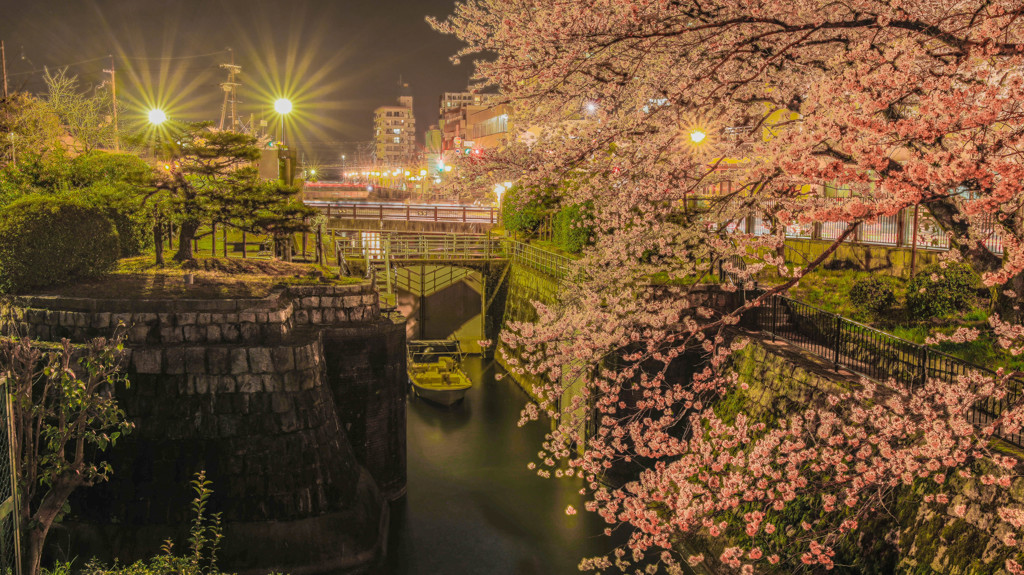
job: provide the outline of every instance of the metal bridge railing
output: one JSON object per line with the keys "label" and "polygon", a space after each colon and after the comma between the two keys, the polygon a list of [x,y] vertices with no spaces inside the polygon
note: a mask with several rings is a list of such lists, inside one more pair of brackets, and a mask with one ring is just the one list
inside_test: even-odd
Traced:
{"label": "metal bridge railing", "polygon": [[493,225],[497,223],[498,213],[495,207],[452,204],[408,204],[393,202],[345,202],[318,200],[308,200],[303,202],[308,206],[319,210],[328,217],[343,219],[385,221],[465,223],[486,224]]}
{"label": "metal bridge railing", "polygon": [[369,232],[351,231],[345,236],[336,238],[335,243],[336,254],[349,260],[381,261],[390,260],[436,260],[440,261],[459,260],[485,260],[497,257],[503,257],[500,241],[495,237],[485,234],[456,234],[413,232]]}
{"label": "metal bridge railing", "polygon": [[[827,360],[878,381],[886,382],[892,379],[911,391],[931,378],[952,383],[959,376],[977,372],[990,376],[996,375],[993,371],[958,358],[895,336],[790,298],[773,295],[755,313],[757,327],[762,331],[789,341]],[[981,400],[968,415],[970,423],[981,426],[991,423],[1009,407],[1019,400],[1024,389],[1024,381],[1013,379],[1007,396],[1000,400],[990,397]],[[1024,436],[1021,432],[1009,433],[997,429],[996,436],[1018,446],[1024,446]]]}
{"label": "metal bridge railing", "polygon": [[553,278],[558,279],[564,278],[567,273],[572,261],[570,258],[521,242],[513,240],[506,240],[504,248],[506,254],[513,263],[519,264],[547,274]]}

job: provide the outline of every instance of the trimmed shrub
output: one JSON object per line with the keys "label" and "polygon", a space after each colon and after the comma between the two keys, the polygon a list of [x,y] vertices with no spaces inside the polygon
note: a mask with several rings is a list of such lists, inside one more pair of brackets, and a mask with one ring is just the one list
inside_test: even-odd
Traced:
{"label": "trimmed shrub", "polygon": [[891,310],[897,303],[897,295],[898,280],[890,276],[868,276],[855,281],[850,289],[849,296],[852,303],[861,308],[875,315],[881,315]]}
{"label": "trimmed shrub", "polygon": [[943,316],[968,309],[974,302],[976,285],[981,281],[979,277],[968,264],[960,262],[947,262],[944,268],[939,264],[926,267],[912,277],[907,286],[906,306],[910,317],[916,319],[926,319]]}
{"label": "trimmed shrub", "polygon": [[562,209],[555,214],[552,224],[554,241],[562,249],[571,253],[579,253],[589,243],[589,239],[592,234],[592,229],[588,226],[584,226],[584,212],[580,205],[571,205]]}
{"label": "trimmed shrub", "polygon": [[36,196],[19,200],[0,211],[0,291],[10,293],[45,287],[71,281],[78,278],[96,276],[111,270],[117,261],[120,247],[117,232],[111,220],[99,209],[70,199],[47,196]]}
{"label": "trimmed shrub", "polygon": [[529,235],[535,232],[543,222],[545,211],[542,205],[521,188],[513,187],[506,192],[502,204],[502,218],[505,229],[512,232]]}

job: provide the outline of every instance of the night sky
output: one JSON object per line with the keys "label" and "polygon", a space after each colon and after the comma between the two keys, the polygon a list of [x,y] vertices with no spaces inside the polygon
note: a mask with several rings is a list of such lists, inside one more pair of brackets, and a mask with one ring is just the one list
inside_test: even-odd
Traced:
{"label": "night sky", "polygon": [[371,138],[373,108],[395,104],[399,93],[399,78],[408,83],[414,97],[419,140],[427,126],[436,122],[439,93],[466,89],[472,64],[452,65],[448,58],[461,46],[456,39],[435,33],[423,19],[428,15],[443,17],[452,12],[455,0],[280,0],[273,2],[258,0],[0,0],[0,37],[6,44],[10,88],[41,92],[43,68],[68,67],[85,90],[101,84],[113,54],[117,71],[118,96],[125,109],[120,123],[141,119],[146,109],[157,103],[174,119],[219,121],[226,72],[217,66],[231,61],[230,47],[241,70],[240,111],[245,114],[266,112],[274,131],[273,100],[284,95],[294,101],[295,110],[287,119],[287,134],[313,162],[330,163],[337,151]]}

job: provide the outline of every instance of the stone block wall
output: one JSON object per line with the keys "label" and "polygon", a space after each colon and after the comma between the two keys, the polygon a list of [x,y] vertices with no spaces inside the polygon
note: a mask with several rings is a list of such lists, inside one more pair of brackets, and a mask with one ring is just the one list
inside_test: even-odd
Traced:
{"label": "stone block wall", "polygon": [[[882,272],[892,275],[900,276],[909,274],[912,253],[912,249],[845,242],[822,263],[826,266],[838,266],[865,271]],[[820,256],[833,243],[830,241],[787,238],[786,259],[787,263],[802,266]],[[938,258],[942,250],[917,249],[915,266],[917,271],[928,265],[938,262]]]}
{"label": "stone block wall", "polygon": [[[0,327],[43,340],[70,339],[80,341],[126,329],[125,364],[131,385],[117,391],[117,399],[137,428],[107,454],[115,471],[110,482],[75,494],[72,503],[73,518],[63,528],[79,555],[126,561],[154,555],[166,538],[177,536],[181,545],[190,519],[191,478],[203,468],[212,482],[211,512],[223,512],[226,534],[220,565],[242,573],[264,573],[274,570],[296,573],[351,568],[372,560],[385,547],[388,497],[405,491],[405,326],[381,317],[377,295],[369,284],[349,286],[296,286],[279,288],[265,298],[226,300],[92,300],[80,298],[24,297],[7,300]],[[361,344],[370,354],[337,344],[339,338]]]}
{"label": "stone block wall", "polygon": [[214,300],[104,300],[51,296],[12,297],[0,310],[0,329],[7,333],[16,333],[36,339],[57,341],[63,338],[78,341],[111,334],[120,326],[124,327],[128,345],[152,345],[253,343],[282,340],[298,327],[370,322],[380,319],[378,296],[368,283],[349,286],[297,286],[281,287],[266,297]]}

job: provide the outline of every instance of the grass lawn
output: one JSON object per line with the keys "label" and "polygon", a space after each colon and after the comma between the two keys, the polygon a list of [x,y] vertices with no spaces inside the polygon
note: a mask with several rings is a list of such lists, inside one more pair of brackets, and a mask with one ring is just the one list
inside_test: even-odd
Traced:
{"label": "grass lawn", "polygon": [[[76,297],[114,298],[123,299],[178,298],[214,299],[219,298],[259,298],[268,295],[272,287],[283,284],[300,285],[345,285],[362,283],[360,278],[338,277],[336,272],[326,267],[307,264],[290,263],[268,259],[212,258],[201,257],[191,262],[182,263],[170,261],[162,267],[156,267],[152,253],[143,256],[119,260],[116,270],[104,277],[46,289],[36,293],[40,295],[62,295]],[[185,274],[192,274],[195,282],[191,285],[185,285]]]}
{"label": "grass lawn", "polygon": [[[977,300],[971,308],[961,313],[923,321],[916,321],[908,317],[903,307],[903,294],[899,294],[899,300],[895,308],[880,316],[874,314],[853,304],[848,295],[855,281],[875,274],[854,270],[831,270],[819,269],[802,279],[799,284],[789,290],[789,296],[813,306],[919,344],[924,344],[927,336],[936,333],[950,334],[960,327],[976,328],[982,333],[976,341],[965,343],[944,342],[931,348],[986,368],[1005,367],[1009,369],[1024,369],[1024,357],[1015,357],[997,345],[987,322],[990,313],[987,300]],[[778,276],[774,274],[760,278],[765,284],[778,283]]]}

